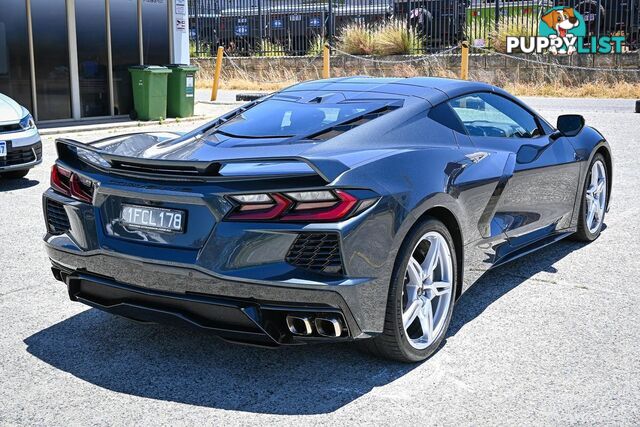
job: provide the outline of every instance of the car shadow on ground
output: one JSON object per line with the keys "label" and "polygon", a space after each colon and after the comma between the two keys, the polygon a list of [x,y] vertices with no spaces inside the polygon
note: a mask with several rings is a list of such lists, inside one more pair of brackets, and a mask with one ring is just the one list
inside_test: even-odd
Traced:
{"label": "car shadow on ground", "polygon": [[[161,400],[222,409],[271,414],[320,414],[334,411],[366,394],[374,388],[394,381],[420,366],[383,361],[360,353],[352,345],[342,344],[293,347],[272,350],[228,344],[200,332],[155,325],[143,325],[109,315],[94,309],[89,309],[28,337],[25,341],[29,353],[54,367],[95,385],[117,392]],[[554,272],[553,263],[583,246],[577,242],[560,243],[487,274],[458,301],[448,337],[455,335],[465,324],[473,320],[495,301],[533,275],[541,271]]]}
{"label": "car shadow on ground", "polygon": [[27,178],[15,179],[4,179],[0,177],[0,192],[16,190],[22,189],[26,189],[32,187],[37,186],[40,182],[37,180]]}
{"label": "car shadow on ground", "polygon": [[[489,271],[474,285],[466,292],[456,304],[450,326],[447,334],[447,338],[454,336],[464,325],[481,315],[484,310],[501,297],[515,288],[539,272],[556,273],[557,271],[552,265],[571,253],[585,246],[585,243],[566,239],[507,264]],[[607,228],[605,224],[603,230]]]}

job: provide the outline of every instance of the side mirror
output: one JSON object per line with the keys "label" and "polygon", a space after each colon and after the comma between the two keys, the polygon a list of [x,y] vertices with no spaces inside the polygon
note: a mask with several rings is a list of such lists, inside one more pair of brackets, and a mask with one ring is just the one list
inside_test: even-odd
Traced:
{"label": "side mirror", "polygon": [[581,132],[585,125],[585,120],[583,116],[579,115],[562,115],[558,117],[557,124],[557,128],[564,136],[573,137],[577,135]]}

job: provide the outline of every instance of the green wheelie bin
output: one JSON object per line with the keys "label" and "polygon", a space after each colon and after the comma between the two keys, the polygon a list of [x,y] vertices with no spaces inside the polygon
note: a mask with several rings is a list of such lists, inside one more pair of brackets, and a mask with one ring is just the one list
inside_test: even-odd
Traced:
{"label": "green wheelie bin", "polygon": [[168,77],[168,84],[167,117],[192,117],[194,113],[195,79],[195,73],[199,70],[196,66],[172,64],[165,66],[171,70],[171,74]]}
{"label": "green wheelie bin", "polygon": [[167,78],[171,71],[165,67],[159,66],[137,66],[129,67],[129,72],[131,73],[135,115],[131,117],[144,121],[151,120],[161,120],[167,117]]}

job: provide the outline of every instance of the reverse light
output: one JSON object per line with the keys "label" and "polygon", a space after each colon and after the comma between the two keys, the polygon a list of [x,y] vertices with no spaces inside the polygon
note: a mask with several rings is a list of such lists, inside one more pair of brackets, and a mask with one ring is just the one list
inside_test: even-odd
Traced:
{"label": "reverse light", "polygon": [[310,191],[306,192],[293,192],[285,193],[286,196],[297,202],[296,206],[296,210],[316,209],[330,207],[336,204],[337,198],[331,191]]}
{"label": "reverse light", "polygon": [[359,212],[371,206],[378,199],[368,199],[362,200],[343,190],[319,190],[317,191],[300,191],[294,192],[250,194],[229,196],[236,206],[227,217],[228,220],[269,220],[313,222],[327,222],[341,220],[351,214]]}
{"label": "reverse light", "polygon": [[92,203],[94,191],[94,185],[92,181],[58,165],[53,165],[51,172],[51,186],[56,192],[83,202]]}
{"label": "reverse light", "polygon": [[248,194],[246,195],[242,195],[232,196],[233,199],[243,204],[271,204],[275,201],[267,194]]}

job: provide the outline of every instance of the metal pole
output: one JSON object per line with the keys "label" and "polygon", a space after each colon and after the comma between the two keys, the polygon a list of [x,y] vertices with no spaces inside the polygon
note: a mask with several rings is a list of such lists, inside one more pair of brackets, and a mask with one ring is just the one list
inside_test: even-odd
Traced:
{"label": "metal pole", "polygon": [[108,79],[109,99],[109,108],[111,116],[115,115],[114,104],[113,67],[111,33],[110,10],[110,0],[105,0],[106,29],[107,53],[107,75]]}
{"label": "metal pole", "polygon": [[597,5],[597,14],[596,24],[597,26],[596,31],[596,35],[599,39],[600,35],[601,23],[602,16],[601,12],[602,4],[602,0],[598,0]]}
{"label": "metal pole", "polygon": [[25,0],[26,5],[27,19],[28,43],[29,49],[30,71],[31,87],[32,107],[32,111],[31,111],[35,121],[38,121],[37,95],[36,86],[35,63],[34,49],[32,20],[31,15],[31,0]]}
{"label": "metal pole", "polygon": [[221,46],[219,46],[217,51],[216,64],[213,84],[211,96],[211,101],[217,101],[217,96],[218,90],[223,58],[224,52],[224,48]]}
{"label": "metal pole", "polygon": [[334,27],[333,29],[334,23],[333,9],[332,4],[334,0],[329,0],[328,5],[328,24],[329,28],[328,29],[327,40],[329,44],[333,43]]}
{"label": "metal pole", "polygon": [[196,54],[198,57],[201,53],[200,44],[200,39],[199,18],[198,14],[199,14],[200,5],[197,0],[195,0],[193,4],[194,6],[195,30],[196,28]]}
{"label": "metal pole", "polygon": [[262,1],[258,0],[258,14],[259,36],[259,50],[261,55],[264,54],[263,49],[263,24],[262,5]]}
{"label": "metal pole", "polygon": [[71,100],[71,108],[72,118],[77,119],[81,119],[81,107],[79,81],[79,72],[77,50],[77,40],[75,14],[75,0],[66,0],[67,23],[68,39],[69,61]]}
{"label": "metal pole", "polygon": [[170,61],[171,64],[176,63],[175,59],[175,55],[174,36],[173,30],[175,26],[175,19],[174,12],[175,8],[173,6],[174,0],[167,0],[168,25],[167,31],[169,33]]}
{"label": "metal pole", "polygon": [[496,0],[495,3],[495,30],[498,31],[500,16],[500,0]]}
{"label": "metal pole", "polygon": [[142,0],[137,0],[137,16],[138,36],[139,58],[139,65],[144,65],[144,57],[143,36],[142,5]]}

